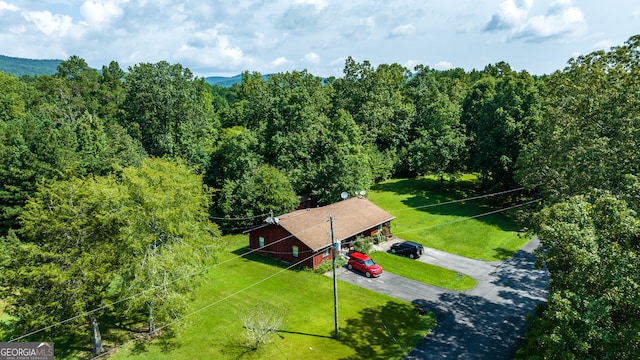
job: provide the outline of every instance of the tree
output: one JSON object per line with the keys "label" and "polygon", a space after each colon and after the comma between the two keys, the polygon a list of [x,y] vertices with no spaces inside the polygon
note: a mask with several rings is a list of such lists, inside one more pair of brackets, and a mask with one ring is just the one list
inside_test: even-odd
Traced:
{"label": "tree", "polygon": [[285,322],[285,312],[281,309],[266,303],[259,303],[249,312],[242,319],[245,331],[244,334],[246,346],[253,350],[257,350],[261,345],[269,342],[272,335],[280,329],[282,328]]}
{"label": "tree", "polygon": [[630,359],[637,357],[640,325],[640,279],[637,272],[640,248],[639,211],[640,182],[638,178],[639,106],[638,98],[640,67],[640,36],[634,36],[623,46],[612,48],[610,52],[599,51],[571,60],[564,72],[557,72],[545,79],[545,113],[535,141],[526,146],[518,163],[517,181],[532,188],[537,185],[549,205],[536,217],[535,222],[544,250],[539,253],[551,273],[548,304],[539,308],[535,316],[529,319],[525,342],[520,354],[521,358],[557,358],[561,354],[566,358],[605,358]]}
{"label": "tree", "polygon": [[130,68],[126,77],[127,87],[127,95],[123,105],[126,115],[122,125],[127,128],[132,136],[140,140],[146,150],[150,155],[159,157],[166,156],[186,159],[189,164],[199,167],[199,171],[204,172],[208,166],[219,126],[212,104],[212,96],[203,79],[194,78],[193,74],[179,64],[172,65],[162,61],[156,64],[142,63]]}
{"label": "tree", "polygon": [[629,209],[627,203],[607,193],[573,197],[546,209],[538,215],[540,227],[538,232],[545,251],[540,253],[551,274],[549,301],[539,309],[536,317],[530,320],[525,342],[521,352],[522,358],[600,358],[631,359],[636,358],[640,339],[640,276],[637,271],[637,265],[640,258],[640,222],[635,211]]}
{"label": "tree", "polygon": [[[335,110],[344,109],[350,113],[361,130],[362,142],[373,144],[385,159],[393,159],[399,162],[403,160],[399,155],[407,145],[407,136],[410,130],[415,113],[415,109],[406,92],[406,83],[411,73],[407,69],[397,64],[388,65],[383,64],[374,69],[368,60],[359,64],[350,57],[345,62],[343,78],[336,79],[331,83],[334,89],[333,100]],[[396,169],[403,165],[396,163]],[[389,174],[379,174],[383,178]]]}
{"label": "tree", "polygon": [[262,158],[259,154],[259,142],[255,134],[250,130],[240,126],[223,129],[221,137],[217,147],[212,154],[212,158],[210,167],[207,172],[207,182],[218,187],[222,186],[225,180],[238,180],[246,173],[252,172],[263,162]]}
{"label": "tree", "polygon": [[564,71],[555,73],[544,80],[545,94],[545,114],[536,139],[524,148],[522,160],[518,165],[518,181],[530,187],[541,183],[540,190],[553,202],[594,189],[607,190],[620,195],[627,194],[634,177],[640,173],[640,153],[637,149],[640,142],[640,100],[637,95],[640,91],[640,34],[628,39],[624,46],[613,47],[609,52],[599,51],[572,59]]}
{"label": "tree", "polygon": [[453,78],[447,78],[425,67],[417,67],[417,72],[408,85],[416,107],[416,117],[413,138],[408,147],[408,151],[412,168],[416,172],[420,174],[433,174],[440,178],[441,184],[445,177],[455,178],[465,169],[466,151],[466,140],[465,127],[460,121],[462,110],[458,87],[460,80]]}
{"label": "tree", "polygon": [[299,200],[286,176],[282,172],[270,165],[262,165],[254,171],[246,173],[240,180],[227,180],[221,190],[216,205],[216,213],[222,217],[237,218],[245,218],[245,221],[238,221],[235,226],[250,226],[265,219],[265,214],[272,213],[276,215],[290,212],[299,204]]}
{"label": "tree", "polygon": [[480,172],[485,185],[498,185],[504,187],[511,187],[516,183],[513,179],[514,168],[522,148],[533,139],[539,124],[541,103],[535,79],[525,71],[518,73],[512,71],[506,63],[500,63],[494,66],[489,66],[484,72],[491,74],[476,82],[464,100],[462,121],[465,125],[468,132],[470,160],[471,170]]}
{"label": "tree", "polygon": [[169,322],[183,315],[187,305],[188,295],[197,282],[196,274],[200,273],[211,257],[217,250],[217,229],[209,220],[210,193],[203,184],[201,175],[197,175],[183,162],[154,158],[145,160],[140,168],[124,168],[121,175],[121,183],[129,200],[128,205],[121,210],[126,214],[126,222],[120,230],[124,242],[127,246],[125,255],[126,259],[120,273],[121,280],[120,284],[122,297],[135,296],[130,303],[130,311],[142,311],[148,314],[149,333],[155,333],[155,322]]}
{"label": "tree", "polygon": [[22,118],[0,123],[0,175],[0,221],[1,233],[14,226],[17,217],[21,212],[27,198],[35,191],[37,182],[54,178],[65,179],[70,176],[91,174],[106,175],[116,168],[139,164],[146,155],[140,144],[127,135],[119,125],[115,124],[105,126],[101,119],[88,113],[81,115],[74,121],[59,121],[56,115],[37,108]]}
{"label": "tree", "polygon": [[[97,178],[89,177],[83,179],[77,178],[66,181],[56,181],[41,184],[38,190],[27,203],[20,219],[19,241],[13,232],[6,239],[2,251],[11,254],[11,260],[2,269],[3,275],[0,292],[8,306],[5,311],[16,318],[12,325],[16,334],[24,334],[92,310],[108,303],[110,283],[116,277],[122,261],[119,228],[125,220],[120,208],[122,197],[114,177]],[[92,313],[87,316],[93,350],[96,354],[103,351],[99,326],[96,316]]]}
{"label": "tree", "polygon": [[[76,177],[42,183],[27,203],[20,219],[20,229],[9,233],[0,244],[4,257],[0,259],[3,276],[0,280],[0,297],[7,302],[7,313],[15,317],[11,325],[15,334],[23,334],[86,313],[94,354],[102,351],[99,317],[94,311],[124,297],[130,297],[130,312],[144,311],[149,315],[150,332],[156,322],[172,319],[184,312],[185,295],[191,290],[206,259],[217,248],[216,227],[208,221],[209,196],[202,184],[202,178],[182,163],[169,162],[163,159],[146,159],[140,168],[125,167],[119,175]],[[74,320],[52,330],[62,333],[79,324]],[[120,309],[113,309],[113,314],[123,317],[130,314]]]}
{"label": "tree", "polygon": [[26,103],[25,99],[27,91],[25,84],[13,76],[4,74],[3,72],[0,72],[0,121],[4,122],[21,118],[25,116],[26,110]]}

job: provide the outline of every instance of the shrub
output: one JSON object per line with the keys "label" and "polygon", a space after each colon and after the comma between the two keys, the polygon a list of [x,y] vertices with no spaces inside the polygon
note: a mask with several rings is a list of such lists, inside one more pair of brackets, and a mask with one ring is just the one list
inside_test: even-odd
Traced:
{"label": "shrub", "polygon": [[373,249],[373,239],[370,237],[364,237],[360,236],[356,238],[356,239],[353,243],[353,247],[355,251],[365,254],[370,253]]}
{"label": "shrub", "polygon": [[[332,270],[332,261],[330,260],[326,260],[321,263],[316,269],[312,269],[312,271],[316,273],[323,274],[331,270]],[[336,268],[342,267],[346,264],[347,260],[342,257],[343,256],[340,256],[336,257]]]}

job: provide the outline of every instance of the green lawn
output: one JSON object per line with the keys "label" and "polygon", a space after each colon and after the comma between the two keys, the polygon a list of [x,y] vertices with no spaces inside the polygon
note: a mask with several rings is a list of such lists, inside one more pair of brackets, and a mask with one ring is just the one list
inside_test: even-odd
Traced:
{"label": "green lawn", "polygon": [[385,252],[378,251],[368,254],[374,261],[382,266],[384,271],[411,279],[443,288],[462,291],[471,289],[476,285],[476,281],[467,275],[460,274],[452,270],[446,269],[406,258],[396,255],[389,254]]}
{"label": "green lawn", "polygon": [[375,185],[367,196],[370,200],[396,217],[391,223],[393,235],[405,240],[417,242],[429,247],[471,258],[488,261],[503,260],[508,258],[530,240],[530,237],[521,236],[515,223],[505,216],[505,212],[472,218],[499,209],[494,203],[496,199],[491,198],[437,205],[451,201],[477,196],[479,183],[475,177],[469,175],[454,183],[446,182],[442,191],[439,182],[432,178],[408,179],[394,179]]}
{"label": "green lawn", "polygon": [[[255,255],[247,259],[237,258],[210,269],[195,295],[191,310],[196,311],[203,309],[193,316],[186,318],[182,327],[178,327],[171,337],[136,346],[129,345],[118,351],[112,358],[117,359],[357,359],[401,359],[436,325],[433,316],[419,316],[410,304],[342,282],[338,282],[340,340],[333,339],[334,329],[333,284],[332,278],[306,271],[286,270],[265,281],[252,285],[284,269],[283,264]],[[285,326],[270,343],[255,351],[249,350],[242,345],[243,324],[241,318],[257,304],[264,302],[284,309],[287,314]],[[239,236],[234,239],[236,245],[233,252],[223,256],[219,260],[223,262],[246,250],[247,236]]]}

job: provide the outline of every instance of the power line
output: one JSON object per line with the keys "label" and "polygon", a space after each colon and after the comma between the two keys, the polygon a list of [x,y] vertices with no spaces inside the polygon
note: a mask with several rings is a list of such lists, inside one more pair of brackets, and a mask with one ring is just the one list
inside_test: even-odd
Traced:
{"label": "power line", "polygon": [[[297,262],[261,280],[249,285],[244,288],[237,291],[198,309],[179,318],[156,329],[156,332],[166,328],[172,325],[182,321],[187,318],[207,309],[221,302],[229,299],[272,278],[294,267],[299,265],[314,257],[312,255]],[[107,355],[112,352],[125,346],[129,344],[137,341],[145,337],[148,334],[144,334],[137,337],[127,342],[104,353],[97,355],[91,359],[96,359]]]}
{"label": "power line", "polygon": [[267,215],[269,215],[269,213],[265,213],[263,214],[262,214],[250,217],[237,217],[227,218],[223,217],[209,216],[209,219],[224,220],[232,221],[236,221],[253,220],[259,218],[264,217]]}
{"label": "power line", "polygon": [[476,215],[454,220],[421,228],[397,232],[394,232],[394,234],[400,234],[417,231],[423,230],[440,226],[448,225],[459,222],[477,218],[494,214],[510,210],[535,203],[540,201],[543,199],[539,198],[534,200],[529,201],[506,208],[504,208]]}
{"label": "power line", "polygon": [[[10,340],[8,342],[13,342],[41,332],[91,314],[96,312],[143,295],[155,289],[153,287],[119,300],[113,302],[85,312],[76,316],[62,320],[58,322],[33,331],[29,333]],[[250,254],[256,252],[290,238],[296,236],[296,234],[292,234],[271,243],[265,245],[265,246],[250,250],[242,254],[219,263],[213,264],[200,270],[173,280],[168,283],[169,285],[203,273],[211,269]],[[304,231],[325,223],[326,221],[323,222],[303,230]],[[303,250],[302,253],[307,252]]]}
{"label": "power line", "polygon": [[445,202],[440,203],[430,204],[419,206],[394,210],[390,210],[389,212],[398,212],[402,211],[419,209],[451,204],[480,199],[495,196],[501,195],[517,191],[525,190],[525,187],[519,187],[521,188],[512,189],[498,192],[475,196],[461,199],[453,200]]}
{"label": "power line", "polygon": [[[179,318],[156,329],[156,331],[164,329],[185,319],[233,297],[270,279],[312,258],[315,255],[311,255],[267,277],[233,293],[223,298],[213,302]],[[537,199],[506,208],[496,210],[462,219],[454,221],[436,225],[429,227],[434,227],[480,217],[489,215],[505,211],[524,206],[541,201],[543,199]],[[93,359],[100,358],[109,354],[116,350],[120,349],[129,344],[144,338],[148,334],[143,334],[125,343],[106,352],[92,358]],[[400,345],[381,318],[378,315],[378,318],[387,331],[389,336],[399,345]]]}
{"label": "power line", "polygon": [[[75,316],[58,322],[36,330],[16,338],[9,340],[9,342],[13,342],[74,320],[79,318],[107,308],[143,295],[155,289],[151,288],[127,297],[85,312]],[[284,254],[280,252],[274,252],[263,249],[295,236],[297,234],[291,234],[264,246],[249,250],[247,252],[219,263],[214,264],[203,269],[173,280],[168,283],[171,284],[203,273],[211,269],[237,259],[258,251],[269,254]],[[511,207],[452,221],[421,228],[398,232],[394,232],[394,234],[399,234],[427,229],[434,227],[446,225],[458,222],[489,215],[505,211],[542,200],[538,199],[529,202]],[[521,188],[508,190],[500,192],[451,201],[442,203],[432,204],[405,209],[395,210],[400,211],[445,205],[460,202],[474,200],[486,197],[517,191],[524,189],[522,186]],[[312,228],[327,223],[324,221],[315,225],[308,227],[302,231],[306,231]],[[307,250],[303,250],[299,253],[314,252]]]}

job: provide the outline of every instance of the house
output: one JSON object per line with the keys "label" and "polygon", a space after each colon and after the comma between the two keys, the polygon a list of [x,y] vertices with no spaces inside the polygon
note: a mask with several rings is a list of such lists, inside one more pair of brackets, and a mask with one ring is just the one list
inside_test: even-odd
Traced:
{"label": "house", "polygon": [[316,268],[324,261],[332,258],[331,247],[331,231],[330,216],[333,220],[334,241],[349,246],[358,235],[367,236],[372,236],[379,232],[386,236],[390,236],[390,222],[394,217],[364,197],[355,197],[322,207],[302,209],[270,219],[268,223],[249,231],[250,247],[260,253],[291,263],[300,263],[311,268]]}

